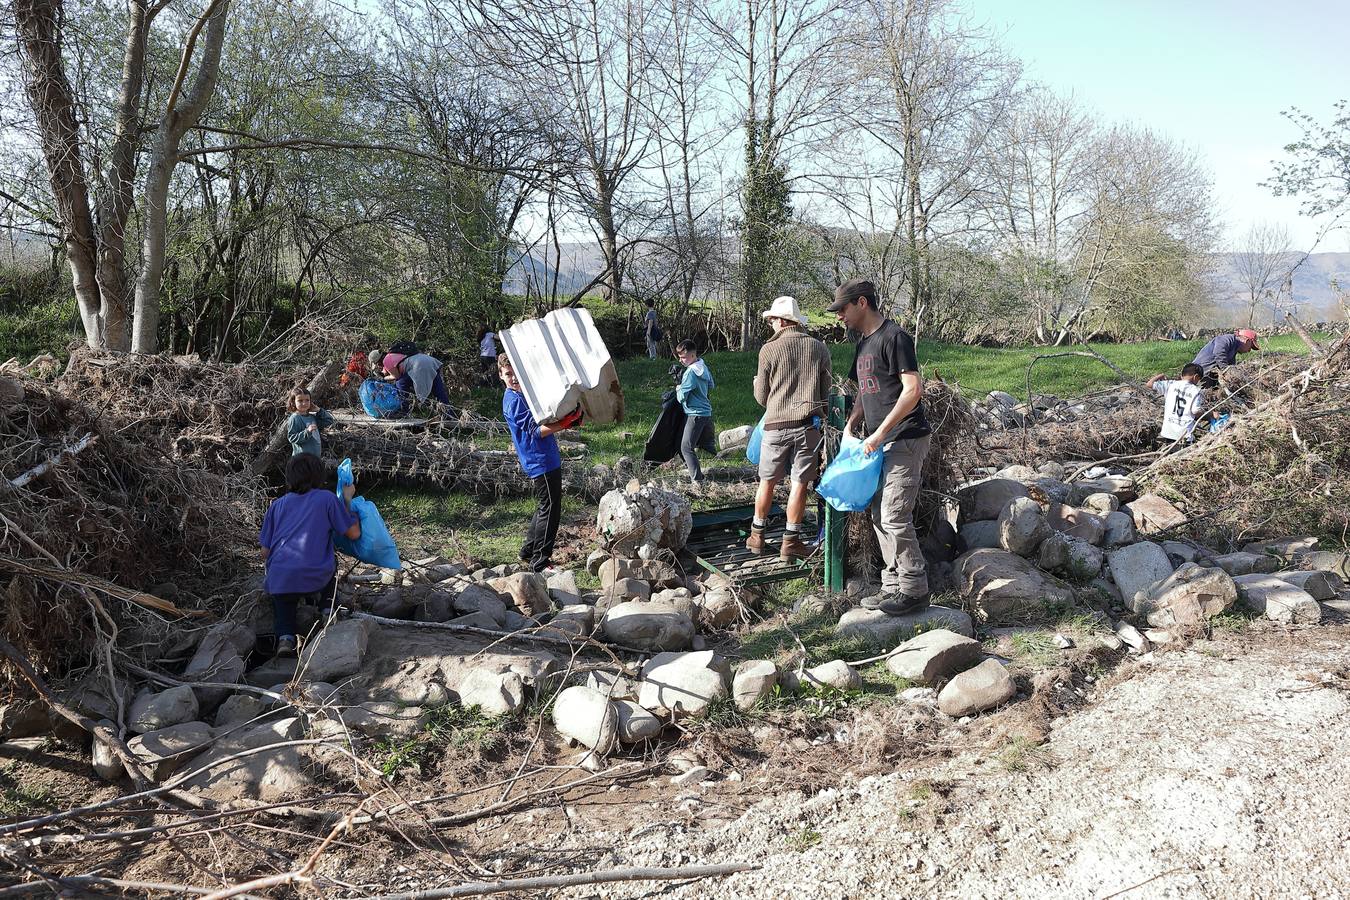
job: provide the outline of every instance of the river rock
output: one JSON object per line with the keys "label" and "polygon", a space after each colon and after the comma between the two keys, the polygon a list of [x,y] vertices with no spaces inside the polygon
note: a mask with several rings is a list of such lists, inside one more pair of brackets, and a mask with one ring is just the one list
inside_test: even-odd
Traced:
{"label": "river rock", "polygon": [[1139,533],[1146,535],[1153,535],[1172,530],[1184,525],[1187,520],[1186,516],[1173,504],[1157,494],[1145,493],[1121,508],[1131,516]]}
{"label": "river rock", "polygon": [[635,744],[658,738],[664,726],[661,720],[634,701],[622,699],[612,701],[616,714],[616,731],[619,742],[623,744]]}
{"label": "river rock", "polygon": [[1308,593],[1319,601],[1331,600],[1347,587],[1345,582],[1337,573],[1314,570],[1301,570],[1299,571],[1283,571],[1275,573],[1276,577]]}
{"label": "river rock", "polygon": [[[184,671],[182,680],[187,681],[238,684],[245,670],[245,660],[252,651],[256,640],[253,629],[244,624],[235,622],[222,622],[212,626],[207,630]],[[194,687],[200,709],[212,709],[232,693],[229,687],[214,688]]]}
{"label": "river rock", "polygon": [[1009,503],[1018,498],[1029,498],[1030,492],[1026,486],[1015,480],[1004,478],[992,478],[957,489],[956,495],[960,505],[961,518],[965,522],[998,519]]}
{"label": "river rock", "polygon": [[1274,621],[1284,624],[1315,624],[1321,620],[1321,607],[1309,593],[1271,575],[1261,574],[1250,574],[1235,577],[1239,597],[1244,605]]}
{"label": "river rock", "polygon": [[1107,514],[1103,519],[1105,529],[1103,544],[1108,547],[1119,547],[1133,544],[1139,540],[1133,518],[1123,511],[1118,511]]}
{"label": "river rock", "polygon": [[964,544],[966,550],[971,550],[985,548],[994,548],[1001,549],[999,534],[999,524],[997,520],[980,520],[967,523],[960,528],[959,535]]}
{"label": "river rock", "polygon": [[778,666],[772,660],[747,660],[737,665],[732,683],[732,695],[737,708],[742,711],[747,711],[772,694],[778,682],[779,672]]}
{"label": "river rock", "polygon": [[662,550],[678,552],[684,545],[692,528],[691,502],[684,495],[660,489],[652,485],[645,485],[635,491],[613,490],[603,495],[598,505],[596,523],[597,536],[615,557],[634,557],[653,560]]}
{"label": "river rock", "polygon": [[856,608],[844,612],[835,628],[835,633],[842,638],[862,639],[881,647],[891,646],[921,631],[940,628],[969,636],[975,634],[971,616],[962,610],[939,606],[931,606],[924,610],[899,616],[891,616],[879,610]]}
{"label": "river rock", "polygon": [[694,638],[696,629],[692,620],[670,603],[659,601],[629,601],[613,607],[606,612],[601,622],[601,629],[607,639],[616,643],[649,651],[666,651],[687,649]]}
{"label": "river rock", "polygon": [[1001,663],[994,659],[988,659],[983,662],[954,676],[938,694],[938,706],[941,712],[955,719],[995,708],[1013,698],[1017,692],[1014,681]]}
{"label": "river rock", "polygon": [[555,726],[561,734],[594,751],[601,756],[606,755],[613,749],[617,739],[617,713],[612,703],[602,694],[590,688],[578,685],[566,688],[560,692],[554,703],[552,716]]}
{"label": "river rock", "polygon": [[1000,544],[1004,550],[1023,556],[1031,556],[1045,538],[1051,533],[1051,529],[1039,504],[1027,497],[1013,499],[999,516],[998,523]]}
{"label": "river rock", "polygon": [[1067,605],[1074,601],[1073,589],[1052,576],[1041,571],[1023,557],[1002,550],[982,549],[969,552],[958,558],[954,566],[958,590],[979,610],[981,617],[991,624],[1012,623],[1044,615],[1047,605]]}
{"label": "river rock", "polygon": [[667,712],[675,716],[696,715],[704,711],[711,702],[726,695],[728,691],[729,674],[726,662],[716,656],[714,652],[705,650],[684,653],[670,652],[658,653],[643,666],[638,701],[643,707],[656,713]]}
{"label": "river rock", "polygon": [[354,674],[360,669],[371,634],[375,627],[368,619],[350,619],[337,622],[324,629],[304,647],[301,658],[301,665],[308,679],[318,681],[333,682]]}
{"label": "river rock", "polygon": [[887,669],[898,677],[922,684],[929,684],[946,679],[979,663],[983,657],[982,644],[969,637],[941,629],[922,633],[898,646],[886,659]]}
{"label": "river rock", "polygon": [[1142,541],[1128,546],[1109,551],[1107,555],[1107,562],[1112,578],[1116,584],[1126,605],[1133,605],[1135,594],[1146,590],[1173,573],[1172,565],[1165,552],[1157,543]]}
{"label": "river rock", "polygon": [[210,727],[199,720],[175,725],[162,729],[148,732],[128,741],[128,748],[156,781],[163,781],[172,775],[192,755],[213,739],[214,733]]}
{"label": "river rock", "polygon": [[1038,551],[1038,564],[1040,568],[1080,583],[1085,583],[1096,577],[1100,572],[1105,559],[1104,551],[1088,542],[1058,532],[1045,539]]}
{"label": "river rock", "polygon": [[1099,516],[1103,517],[1120,509],[1120,500],[1113,494],[1100,492],[1087,495],[1082,499],[1080,504],[1082,508]]}
{"label": "river rock", "polygon": [[483,715],[490,717],[499,717],[515,712],[524,706],[526,695],[525,688],[521,678],[517,673],[509,671],[502,672],[478,667],[469,672],[456,688],[462,706],[467,708],[476,706]]}
{"label": "river rock", "polygon": [[1194,563],[1184,563],[1181,567],[1161,581],[1133,597],[1129,605],[1137,613],[1145,616],[1150,625],[1160,628],[1198,625],[1229,608],[1237,599],[1237,588],[1231,577],[1220,569],[1201,567]]}
{"label": "river rock", "polygon": [[1223,569],[1234,577],[1252,574],[1269,574],[1275,572],[1280,566],[1280,561],[1276,557],[1239,551],[1212,557],[1209,561],[1213,565]]}
{"label": "river rock", "polygon": [[809,688],[818,691],[827,688],[842,691],[856,690],[861,687],[861,678],[855,669],[842,660],[833,660],[804,670],[799,677],[798,688]]}
{"label": "river rock", "polygon": [[532,572],[519,572],[502,578],[491,579],[488,583],[488,587],[509,598],[520,614],[528,616],[535,616],[548,611],[551,606],[546,580],[542,575]]}
{"label": "river rock", "polygon": [[129,730],[142,733],[152,732],[195,720],[199,711],[199,705],[193,689],[184,685],[153,693],[142,693],[133,700],[127,716],[127,726]]}
{"label": "river rock", "polygon": [[1094,545],[1103,543],[1106,531],[1105,521],[1102,517],[1086,510],[1059,503],[1052,503],[1046,515],[1046,520],[1051,529]]}

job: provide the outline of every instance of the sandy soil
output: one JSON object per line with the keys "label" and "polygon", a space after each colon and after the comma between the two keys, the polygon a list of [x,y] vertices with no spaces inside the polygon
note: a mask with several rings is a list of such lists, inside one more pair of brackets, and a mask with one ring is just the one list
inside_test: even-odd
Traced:
{"label": "sandy soil", "polygon": [[1345,835],[1350,832],[1350,764],[1344,747],[1350,718],[1350,627],[1322,627],[1292,631],[1260,627],[1147,659],[1136,676],[1102,689],[1089,707],[1055,722],[1048,740],[1038,747],[1022,741],[965,752],[943,762],[868,778],[845,776],[838,787],[813,794],[789,793],[763,800],[734,821],[708,830],[656,823],[625,833],[589,834],[586,843],[619,847],[602,865],[665,865],[749,861],[761,869],[719,881],[676,886],[625,885],[577,890],[573,897],[863,898],[890,895],[930,897],[1350,897],[1350,865],[1345,858]]}

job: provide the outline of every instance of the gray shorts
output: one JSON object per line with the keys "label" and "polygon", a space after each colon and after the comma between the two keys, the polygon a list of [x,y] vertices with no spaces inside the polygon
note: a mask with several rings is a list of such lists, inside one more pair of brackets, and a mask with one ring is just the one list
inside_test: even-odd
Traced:
{"label": "gray shorts", "polygon": [[793,481],[808,483],[814,481],[817,477],[822,440],[820,430],[809,426],[800,426],[791,428],[763,431],[758,474],[761,480],[779,479],[789,473]]}

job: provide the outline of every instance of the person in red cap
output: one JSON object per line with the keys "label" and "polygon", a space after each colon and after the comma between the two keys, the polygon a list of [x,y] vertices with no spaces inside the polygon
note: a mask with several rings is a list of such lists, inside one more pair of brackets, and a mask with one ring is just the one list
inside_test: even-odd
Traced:
{"label": "person in red cap", "polygon": [[1259,349],[1256,332],[1250,329],[1240,329],[1233,333],[1217,336],[1209,341],[1197,354],[1192,362],[1201,368],[1203,373],[1201,384],[1205,387],[1218,387],[1218,371],[1235,363],[1238,354]]}

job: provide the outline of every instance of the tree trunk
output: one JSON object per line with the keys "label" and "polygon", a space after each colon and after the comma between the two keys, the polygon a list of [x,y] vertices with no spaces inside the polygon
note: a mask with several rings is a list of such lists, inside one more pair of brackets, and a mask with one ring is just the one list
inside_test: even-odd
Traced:
{"label": "tree trunk", "polygon": [[[132,350],[136,353],[152,353],[156,351],[160,296],[166,243],[168,190],[174,167],[178,161],[178,146],[183,134],[196,123],[214,89],[224,38],[229,0],[214,0],[189,34],[176,82],[170,96],[153,146],[147,174],[142,218],[144,223],[143,266],[136,288]],[[200,65],[190,85],[183,93],[181,104],[175,107],[174,102],[191,60],[197,32],[205,30],[205,40]]]}
{"label": "tree trunk", "polygon": [[42,149],[53,194],[62,222],[63,236],[75,294],[88,345],[95,350],[105,348],[102,302],[97,276],[96,243],[86,175],[84,171],[72,89],[63,67],[59,21],[64,17],[59,0],[15,0],[12,4],[20,52],[25,64],[25,87],[40,133]]}

